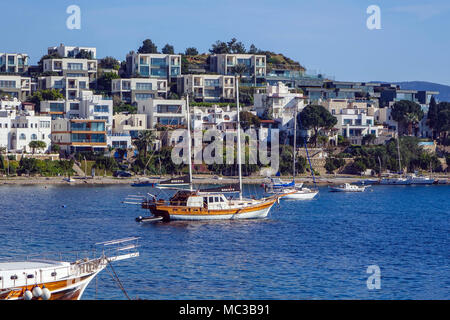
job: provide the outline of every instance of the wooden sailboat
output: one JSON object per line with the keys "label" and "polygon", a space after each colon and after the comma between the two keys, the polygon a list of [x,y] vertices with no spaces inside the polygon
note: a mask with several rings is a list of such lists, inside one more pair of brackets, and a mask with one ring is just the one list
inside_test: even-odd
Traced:
{"label": "wooden sailboat", "polygon": [[[282,195],[274,195],[268,198],[256,199],[245,199],[242,195],[242,177],[240,125],[239,112],[239,92],[238,81],[236,81],[237,127],[238,132],[237,139],[237,146],[239,177],[239,186],[225,187],[221,189],[210,190],[194,190],[192,182],[191,143],[190,126],[189,97],[187,97],[187,136],[189,160],[188,159],[189,171],[189,190],[179,190],[168,200],[158,199],[153,196],[149,199],[141,203],[142,208],[147,209],[151,212],[152,217],[139,217],[135,220],[142,222],[146,221],[152,221],[161,219],[165,221],[176,220],[213,220],[262,218],[266,217],[272,207]],[[235,199],[225,197],[224,192],[239,191],[239,198]]]}
{"label": "wooden sailboat", "polygon": [[93,256],[88,255],[82,256],[79,253],[72,257],[73,260],[65,260],[63,254],[58,254],[51,258],[47,256],[39,257],[34,257],[13,261],[0,261],[0,300],[79,300],[82,296],[86,288],[96,275],[104,269],[112,262],[140,256],[137,250],[137,242],[138,238],[127,238],[123,239],[110,241],[96,244],[104,246],[101,253]]}

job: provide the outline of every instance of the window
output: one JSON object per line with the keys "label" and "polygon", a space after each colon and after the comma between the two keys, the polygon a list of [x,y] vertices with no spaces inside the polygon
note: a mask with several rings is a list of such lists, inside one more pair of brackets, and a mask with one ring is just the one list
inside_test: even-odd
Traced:
{"label": "window", "polygon": [[81,63],[68,63],[68,70],[82,70],[83,68],[83,64]]}
{"label": "window", "polygon": [[21,135],[20,133],[19,139],[22,140],[26,140],[26,136],[23,132]]}
{"label": "window", "polygon": [[94,112],[108,113],[109,111],[109,106],[107,105],[95,105],[94,108]]}
{"label": "window", "polygon": [[79,110],[79,103],[70,103],[70,110]]}
{"label": "window", "polygon": [[135,99],[138,100],[145,100],[154,98],[154,94],[148,93],[136,93],[135,95]]}
{"label": "window", "polygon": [[152,83],[136,83],[136,90],[152,90]]}
{"label": "window", "polygon": [[181,105],[157,105],[157,112],[160,113],[181,113]]}
{"label": "window", "polygon": [[32,134],[31,136],[31,140],[37,140],[37,135],[36,134]]}

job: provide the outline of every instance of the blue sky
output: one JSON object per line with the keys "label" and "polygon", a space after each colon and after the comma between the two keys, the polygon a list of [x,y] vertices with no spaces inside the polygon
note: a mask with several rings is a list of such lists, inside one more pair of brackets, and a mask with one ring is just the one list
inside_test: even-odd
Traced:
{"label": "blue sky", "polygon": [[[146,38],[152,39],[160,49],[167,43],[174,45],[176,52],[182,52],[187,47],[193,46],[205,53],[216,40],[228,41],[234,36],[248,47],[253,43],[259,48],[283,53],[302,64],[308,69],[334,76],[336,80],[359,81],[381,80],[388,81],[403,81],[422,80],[450,85],[450,2],[446,0],[392,0],[388,1],[346,0],[329,1],[321,0],[285,0],[281,1],[265,0],[130,0],[68,0],[48,1],[25,0],[1,1],[0,38],[0,52],[24,52],[30,54],[32,63],[36,63],[49,47],[57,44],[97,46],[97,57],[112,56],[122,61],[130,50],[136,50]],[[66,28],[66,8],[73,3],[81,7],[81,30],[70,30]],[[367,30],[367,7],[374,4],[381,8],[381,30]]]}

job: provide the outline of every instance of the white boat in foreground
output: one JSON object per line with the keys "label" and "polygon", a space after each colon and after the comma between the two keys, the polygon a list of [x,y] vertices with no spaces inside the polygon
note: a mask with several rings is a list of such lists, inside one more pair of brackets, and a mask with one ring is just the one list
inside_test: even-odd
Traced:
{"label": "white boat in foreground", "polygon": [[112,262],[140,256],[137,250],[137,238],[129,238],[125,239],[115,240],[96,244],[103,246],[102,250],[93,257],[95,250],[82,256],[76,253],[68,253],[67,260],[64,258],[65,254],[54,254],[55,258],[49,258],[48,255],[37,258],[27,258],[19,260],[4,261],[0,260],[0,300],[79,300],[82,296],[86,288],[96,275],[108,266]]}
{"label": "white boat in foreground", "polygon": [[361,186],[361,187],[354,185],[348,184],[350,183],[345,183],[345,184],[337,186],[331,186],[329,187],[331,192],[364,192],[367,187],[370,187],[368,186]]}

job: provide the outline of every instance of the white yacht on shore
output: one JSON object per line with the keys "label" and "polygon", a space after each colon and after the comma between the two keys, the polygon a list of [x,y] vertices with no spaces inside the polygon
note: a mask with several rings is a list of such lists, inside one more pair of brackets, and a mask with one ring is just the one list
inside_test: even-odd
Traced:
{"label": "white yacht on shore", "polygon": [[412,174],[407,176],[408,177],[406,178],[410,180],[411,184],[429,185],[434,183],[435,181],[435,179],[428,176],[424,176],[420,175],[418,176],[416,174]]}

